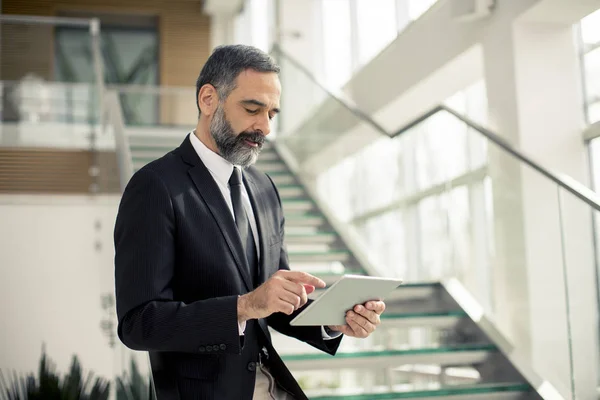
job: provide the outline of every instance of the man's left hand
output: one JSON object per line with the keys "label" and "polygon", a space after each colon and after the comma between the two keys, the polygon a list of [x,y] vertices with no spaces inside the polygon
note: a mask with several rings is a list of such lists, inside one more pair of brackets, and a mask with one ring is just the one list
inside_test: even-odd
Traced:
{"label": "man's left hand", "polygon": [[366,338],[373,332],[380,323],[380,315],[385,311],[385,303],[381,301],[370,301],[362,305],[357,305],[346,313],[346,325],[329,326],[330,330],[338,331],[348,336],[360,338]]}

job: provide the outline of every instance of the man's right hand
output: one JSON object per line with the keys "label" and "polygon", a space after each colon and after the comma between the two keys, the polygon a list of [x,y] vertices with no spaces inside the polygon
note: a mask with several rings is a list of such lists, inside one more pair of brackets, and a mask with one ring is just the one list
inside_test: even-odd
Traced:
{"label": "man's right hand", "polygon": [[313,292],[315,287],[322,288],[326,286],[325,282],[320,279],[305,272],[297,271],[279,270],[264,283],[253,291],[239,297],[237,306],[238,310],[238,320],[240,323],[247,320],[265,318],[276,312],[281,312],[289,315],[307,303],[308,300],[307,295]]}

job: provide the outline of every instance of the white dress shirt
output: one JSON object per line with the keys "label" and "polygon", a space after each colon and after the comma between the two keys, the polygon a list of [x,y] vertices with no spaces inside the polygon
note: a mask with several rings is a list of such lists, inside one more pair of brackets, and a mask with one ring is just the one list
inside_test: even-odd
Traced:
{"label": "white dress shirt", "polygon": [[[229,184],[229,180],[233,172],[234,168],[241,168],[232,164],[216,153],[211,150],[195,135],[195,131],[192,131],[189,136],[191,143],[199,157],[211,174],[222,194],[235,221],[235,216],[232,203]],[[257,253],[257,259],[260,263],[260,251],[258,234],[256,220],[248,194],[245,185],[242,185],[242,202],[250,223],[250,227],[252,232],[256,247]],[[245,321],[238,324],[240,336],[244,334],[246,323]],[[328,335],[322,326],[322,334],[324,339],[330,339],[338,337],[339,335],[332,336]]]}
{"label": "white dress shirt", "polygon": [[[229,180],[235,167],[241,169],[239,166],[234,167],[234,165],[209,149],[200,141],[196,135],[192,131],[190,138],[191,143],[201,160],[208,169],[219,188],[235,221],[235,216],[230,193]],[[248,217],[257,252],[257,260],[260,260],[260,251],[256,219],[251,204],[245,185],[242,185],[242,203]]]}

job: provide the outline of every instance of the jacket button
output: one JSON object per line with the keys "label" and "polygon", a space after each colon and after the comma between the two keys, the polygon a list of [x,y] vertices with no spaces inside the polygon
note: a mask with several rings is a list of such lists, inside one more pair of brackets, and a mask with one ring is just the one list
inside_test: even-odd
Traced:
{"label": "jacket button", "polygon": [[222,351],[226,350],[226,345],[225,344],[221,344],[220,346],[220,350],[224,350]]}
{"label": "jacket button", "polygon": [[213,351],[219,351],[219,345],[215,345],[212,347]]}
{"label": "jacket button", "polygon": [[204,346],[200,346],[198,349],[199,352],[205,352],[205,350],[206,350]]}
{"label": "jacket button", "polygon": [[255,362],[252,362],[248,363],[247,367],[248,371],[252,372],[256,371],[256,364]]}

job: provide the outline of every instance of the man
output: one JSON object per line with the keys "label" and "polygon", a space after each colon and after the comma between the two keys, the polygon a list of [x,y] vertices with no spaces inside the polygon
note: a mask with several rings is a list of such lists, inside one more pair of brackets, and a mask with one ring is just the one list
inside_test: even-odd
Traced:
{"label": "man", "polygon": [[278,111],[280,97],[279,68],[268,55],[252,47],[237,45],[217,48],[205,64],[197,81],[196,100],[200,114],[196,129],[186,137],[180,147],[144,167],[133,176],[123,195],[115,228],[115,275],[119,338],[131,349],[149,351],[157,399],[307,399],[272,345],[268,326],[333,355],[340,344],[342,334],[358,337],[367,337],[380,322],[379,316],[386,306],[380,301],[358,306],[347,315],[347,325],[331,327],[293,327],[288,324],[307,302],[307,296],[317,287],[325,287],[324,282],[306,273],[290,271],[284,245],[284,218],[277,190],[269,177],[252,167],[270,130],[270,121]]}

